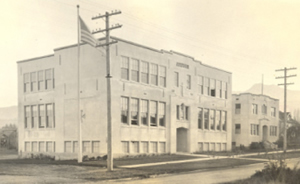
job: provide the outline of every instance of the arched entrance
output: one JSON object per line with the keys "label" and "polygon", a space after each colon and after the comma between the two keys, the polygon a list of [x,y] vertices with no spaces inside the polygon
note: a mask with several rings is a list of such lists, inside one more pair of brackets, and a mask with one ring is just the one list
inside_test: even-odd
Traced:
{"label": "arched entrance", "polygon": [[263,141],[267,141],[268,139],[268,128],[265,124],[263,127]]}
{"label": "arched entrance", "polygon": [[177,150],[175,151],[180,152],[188,152],[188,144],[187,140],[188,142],[187,136],[188,138],[188,130],[185,128],[177,128],[177,134],[176,139],[177,137],[177,142],[176,147],[177,145]]}

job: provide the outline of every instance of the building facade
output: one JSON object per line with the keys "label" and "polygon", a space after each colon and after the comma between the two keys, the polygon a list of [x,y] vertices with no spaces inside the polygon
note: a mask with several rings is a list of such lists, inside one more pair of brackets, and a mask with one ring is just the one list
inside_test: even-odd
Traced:
{"label": "building facade", "polygon": [[[189,56],[172,51],[158,50],[120,39],[113,38],[119,42],[111,46],[111,70],[113,149],[114,155],[149,153],[168,153],[206,151],[212,150],[219,151],[231,149],[231,73],[204,64]],[[52,55],[20,61],[18,63],[18,94],[19,128],[20,132],[19,141],[19,153],[45,153],[55,155],[59,158],[66,158],[76,157],[78,149],[78,111],[77,100],[78,90],[77,45],[72,45],[66,47],[55,49]],[[107,110],[106,71],[106,60],[104,48],[94,48],[87,44],[82,44],[80,48],[80,108],[83,114],[82,125],[83,155],[101,155],[107,153]]]}
{"label": "building facade", "polygon": [[243,93],[239,94],[232,94],[232,116],[232,137],[233,145],[238,146],[242,145],[245,146],[249,146],[253,142],[260,142],[267,141],[273,143],[277,141],[279,136],[279,100],[270,97],[265,95],[259,95],[247,93]]}

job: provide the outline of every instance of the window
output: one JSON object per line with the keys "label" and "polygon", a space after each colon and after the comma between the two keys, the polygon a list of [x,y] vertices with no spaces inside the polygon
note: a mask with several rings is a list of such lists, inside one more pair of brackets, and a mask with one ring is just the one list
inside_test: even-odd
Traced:
{"label": "window", "polygon": [[148,101],[146,100],[141,100],[141,122],[142,124],[147,126],[148,124]]}
{"label": "window", "polygon": [[129,142],[127,141],[122,141],[122,149],[123,153],[129,153]]}
{"label": "window", "polygon": [[185,120],[189,120],[189,107],[187,106],[185,106]]}
{"label": "window", "polygon": [[157,142],[151,142],[152,153],[157,153]]}
{"label": "window", "polygon": [[90,141],[83,141],[82,146],[82,152],[85,153],[90,153],[91,149],[90,145]]}
{"label": "window", "polygon": [[71,141],[65,141],[64,150],[64,152],[69,153],[73,152],[72,151],[71,146]]}
{"label": "window", "polygon": [[211,124],[210,122],[210,128],[211,130],[215,130],[215,110],[210,110],[210,120]]}
{"label": "window", "polygon": [[24,80],[23,78],[24,82],[24,92],[27,93],[25,92],[30,92],[30,77],[29,73],[25,73],[24,76]]}
{"label": "window", "polygon": [[37,142],[35,140],[33,143],[32,141],[31,151],[34,152],[38,152]]}
{"label": "window", "polygon": [[240,134],[241,132],[241,124],[235,124],[235,134]]}
{"label": "window", "polygon": [[252,112],[253,114],[257,114],[258,112],[257,104],[252,104]]}
{"label": "window", "polygon": [[218,80],[216,80],[216,97],[221,98],[222,96],[222,87],[221,89],[222,82]]}
{"label": "window", "polygon": [[264,103],[262,106],[262,114],[267,114],[267,107]]}
{"label": "window", "polygon": [[203,109],[201,108],[197,108],[199,109],[198,112],[198,129],[203,129],[202,122],[203,124]]}
{"label": "window", "polygon": [[180,106],[178,104],[176,107],[176,114],[177,120],[180,120]]}
{"label": "window", "polygon": [[216,128],[217,130],[221,130],[221,111],[217,110],[216,111]]}
{"label": "window", "polygon": [[45,83],[46,83],[45,87],[46,91],[48,89],[53,89],[54,87],[54,80],[52,79],[54,79],[53,75],[54,77],[53,73],[53,69],[49,69],[45,70]]}
{"label": "window", "polygon": [[158,65],[156,64],[152,64],[150,65],[151,79],[151,84],[156,85],[158,85]]}
{"label": "window", "polygon": [[200,142],[198,144],[198,151],[201,152],[203,151],[203,144],[204,143]]}
{"label": "window", "polygon": [[99,153],[100,151],[100,141],[92,141],[92,153]]}
{"label": "window", "polygon": [[222,115],[221,122],[222,120],[222,130],[225,131],[227,130],[227,112],[225,111],[221,111]]}
{"label": "window", "polygon": [[186,85],[187,89],[191,89],[191,75],[187,75],[187,84]]}
{"label": "window", "polygon": [[215,143],[210,143],[210,151],[215,151]]}
{"label": "window", "polygon": [[148,84],[149,82],[149,64],[146,62],[141,61],[141,79],[142,83],[144,83]]}
{"label": "window", "polygon": [[139,106],[138,99],[132,98],[131,101],[131,125],[136,125],[140,124],[138,122],[138,108]]}
{"label": "window", "polygon": [[30,87],[31,85],[31,91],[34,91],[32,92],[37,91],[37,83],[36,79],[37,81],[36,76],[36,72],[32,72],[31,74],[30,72],[31,83]]}
{"label": "window", "polygon": [[226,143],[222,143],[222,148],[221,149],[222,151],[226,151],[227,149],[227,144]]}
{"label": "window", "polygon": [[174,85],[177,87],[179,87],[179,73],[178,72],[174,72]]}
{"label": "window", "polygon": [[148,142],[144,141],[142,142],[141,143],[141,152],[144,153],[148,153],[149,152],[148,147]]}
{"label": "window", "polygon": [[209,151],[209,143],[204,143],[203,146],[203,151]]}
{"label": "window", "polygon": [[139,142],[137,141],[132,141],[132,152],[135,153],[139,153]]}
{"label": "window", "polygon": [[222,98],[227,99],[227,83],[226,82],[222,82]]}
{"label": "window", "polygon": [[160,80],[160,86],[162,87],[166,87],[166,67],[163,66],[159,66]]}
{"label": "window", "polygon": [[127,124],[128,124],[128,98],[124,97],[121,97],[121,122]]}
{"label": "window", "polygon": [[153,126],[157,126],[157,117],[156,119],[157,115],[157,102],[153,101],[150,101],[150,125]]}
{"label": "window", "polygon": [[161,126],[165,126],[165,103],[159,102],[159,107],[158,111],[159,109],[158,113],[159,117],[158,116],[159,120],[159,125]]}
{"label": "window", "polygon": [[25,151],[26,152],[30,152],[30,142],[25,142],[25,149],[24,147]]}
{"label": "window", "polygon": [[241,104],[235,104],[235,114],[240,114],[241,112]]}
{"label": "window", "polygon": [[32,111],[31,117],[32,115],[31,122],[31,127],[34,128],[38,123],[38,112],[37,105],[33,105],[32,107],[31,105],[31,113]]}
{"label": "window", "polygon": [[53,104],[46,104],[46,127],[49,128],[54,128],[54,111]]}
{"label": "window", "polygon": [[39,105],[39,128],[44,128],[45,126],[45,105]]}
{"label": "window", "polygon": [[206,78],[205,76],[204,81],[204,95],[209,95],[210,90],[209,85],[209,78]]}
{"label": "window", "polygon": [[271,108],[271,115],[272,117],[276,117],[276,108],[272,107]]}
{"label": "window", "polygon": [[53,152],[53,142],[46,142],[46,152]]}
{"label": "window", "polygon": [[44,76],[44,71],[42,70],[40,71],[38,71],[38,90],[40,91],[45,89]]}
{"label": "window", "polygon": [[129,80],[129,58],[127,57],[122,57],[121,64],[121,79],[128,80]]}
{"label": "window", "polygon": [[251,124],[251,135],[259,135],[259,125],[253,124]]}
{"label": "window", "polygon": [[25,121],[24,119],[25,123],[24,128],[28,128],[30,125],[31,113],[30,106],[25,106],[24,111],[25,111],[24,115],[25,117]]}
{"label": "window", "polygon": [[45,142],[39,142],[39,152],[45,152]]}
{"label": "window", "polygon": [[166,146],[165,142],[160,142],[159,145],[159,149],[160,153],[165,153],[166,151]]}
{"label": "window", "polygon": [[270,136],[277,136],[277,126],[270,126]]}
{"label": "window", "polygon": [[78,152],[78,143],[79,142],[75,141],[73,143],[73,152],[76,153]]}
{"label": "window", "polygon": [[198,89],[198,93],[203,94],[203,77],[201,76],[197,76],[198,81],[197,79]]}
{"label": "window", "polygon": [[210,79],[210,96],[211,96],[215,97],[216,95],[216,84],[215,79]]}
{"label": "window", "polygon": [[131,80],[137,82],[139,82],[139,61],[135,59],[132,59],[131,62]]}
{"label": "window", "polygon": [[209,109],[204,109],[204,127],[205,129],[209,129]]}

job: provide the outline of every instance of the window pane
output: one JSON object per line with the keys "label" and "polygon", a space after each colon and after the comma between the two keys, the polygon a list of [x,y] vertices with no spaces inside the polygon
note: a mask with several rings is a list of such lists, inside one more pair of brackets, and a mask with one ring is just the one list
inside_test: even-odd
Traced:
{"label": "window pane", "polygon": [[159,103],[159,125],[161,126],[165,126],[165,103]]}
{"label": "window pane", "polygon": [[91,150],[89,149],[91,148],[90,145],[90,141],[83,141],[82,149],[83,153],[90,153]]}
{"label": "window pane", "polygon": [[210,110],[210,129],[213,130],[215,129],[215,110]]}
{"label": "window pane", "polygon": [[129,142],[127,141],[122,141],[122,147],[123,153],[129,153]]}
{"label": "window pane", "polygon": [[135,59],[132,59],[131,62],[131,80],[134,81],[138,82],[139,80],[139,61]]}
{"label": "window pane", "polygon": [[148,84],[150,82],[148,81],[149,75],[149,64],[146,62],[141,62],[141,81],[144,83]]}
{"label": "window pane", "polygon": [[178,72],[174,72],[174,83],[176,87],[179,87],[179,73]]}
{"label": "window pane", "polygon": [[138,99],[136,99],[132,98],[131,101],[131,125],[138,125],[138,109],[139,105],[138,103]]}
{"label": "window pane", "polygon": [[209,110],[208,109],[204,109],[204,127],[205,129],[209,129]]}
{"label": "window pane", "polygon": [[72,152],[71,145],[71,141],[65,141],[65,152],[70,153]]}
{"label": "window pane", "polygon": [[126,123],[127,125],[128,121],[128,98],[124,97],[121,97],[121,121],[122,123]]}
{"label": "window pane", "polygon": [[157,126],[157,118],[156,120],[157,114],[157,102],[153,101],[150,101],[150,125],[153,126]]}
{"label": "window pane", "polygon": [[92,153],[99,153],[100,151],[100,141],[92,141]]}
{"label": "window pane", "polygon": [[199,108],[198,113],[198,129],[202,129],[202,123],[203,109],[201,108]]}
{"label": "window pane", "polygon": [[148,101],[146,100],[141,100],[141,123],[144,125],[148,125]]}
{"label": "window pane", "polygon": [[39,142],[39,152],[45,152],[45,142]]}
{"label": "window pane", "polygon": [[129,58],[127,57],[122,57],[121,66],[121,78],[127,80],[129,80]]}

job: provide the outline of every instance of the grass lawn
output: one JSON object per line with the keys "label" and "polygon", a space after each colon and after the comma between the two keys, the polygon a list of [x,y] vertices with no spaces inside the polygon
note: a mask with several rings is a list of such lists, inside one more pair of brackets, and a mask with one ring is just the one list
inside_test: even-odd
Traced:
{"label": "grass lawn", "polygon": [[292,158],[299,158],[300,156],[300,151],[296,151],[292,152],[286,152],[285,154],[283,153],[267,153],[269,152],[262,153],[258,154],[260,155],[247,156],[244,158],[254,158],[271,159],[276,159],[283,158],[287,159]]}
{"label": "grass lawn", "polygon": [[15,149],[9,149],[0,147],[0,156],[3,155],[14,155],[18,154],[17,150]]}

